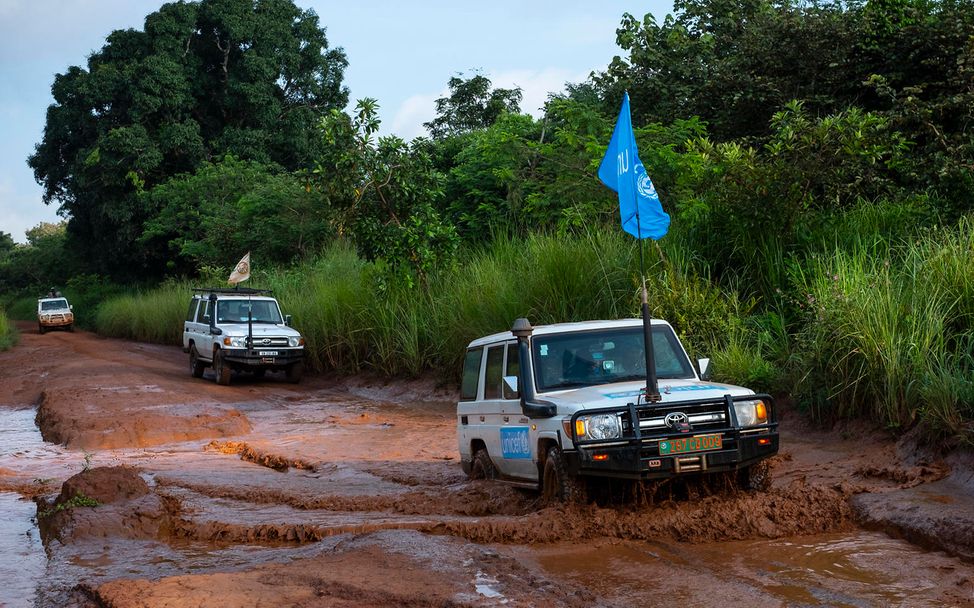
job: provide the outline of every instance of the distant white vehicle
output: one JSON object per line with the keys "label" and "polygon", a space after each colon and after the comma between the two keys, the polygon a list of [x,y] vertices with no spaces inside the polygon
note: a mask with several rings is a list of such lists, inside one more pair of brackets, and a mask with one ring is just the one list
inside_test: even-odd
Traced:
{"label": "distant white vehicle", "polygon": [[462,468],[472,478],[496,478],[516,485],[540,489],[546,498],[574,502],[585,499],[588,478],[660,479],[689,474],[738,472],[742,485],[749,488],[766,488],[770,481],[766,467],[754,466],[778,452],[777,422],[773,398],[746,388],[707,381],[708,359],[699,359],[697,371],[669,323],[652,320],[652,342],[661,401],[648,404],[645,399],[646,379],[644,327],[641,319],[581,322],[532,327],[526,319],[517,319],[512,330],[471,341],[465,357],[457,415],[458,442]]}
{"label": "distant white vehicle", "polygon": [[39,333],[44,334],[46,331],[54,329],[65,329],[69,331],[73,331],[74,316],[72,307],[65,297],[58,296],[56,297],[47,297],[38,299],[37,307],[38,327]]}
{"label": "distant white vehicle", "polygon": [[303,375],[304,339],[299,332],[290,327],[290,316],[283,316],[277,301],[268,291],[242,288],[226,289],[215,288],[211,289],[197,289],[191,300],[184,325],[183,348],[190,356],[191,375],[202,378],[206,367],[212,367],[218,384],[226,385],[230,383],[232,370],[249,372],[261,377],[268,371],[284,371],[288,381],[298,383]]}

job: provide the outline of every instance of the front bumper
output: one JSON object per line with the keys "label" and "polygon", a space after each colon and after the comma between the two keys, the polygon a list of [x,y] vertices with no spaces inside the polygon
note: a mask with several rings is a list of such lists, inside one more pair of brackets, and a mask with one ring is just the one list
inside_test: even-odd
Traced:
{"label": "front bumper", "polygon": [[[628,432],[622,439],[604,442],[580,441],[573,436],[574,450],[565,451],[565,459],[570,472],[580,475],[637,479],[661,479],[689,473],[714,473],[738,470],[775,455],[779,448],[779,438],[773,398],[767,395],[752,395],[734,398],[727,395],[723,401],[727,424],[704,429],[692,429],[687,432],[663,432],[647,433],[639,429],[640,425],[629,425]],[[737,428],[732,401],[761,399],[768,404],[769,417],[767,424],[743,429]],[[660,454],[660,443],[702,435],[721,435],[720,449],[672,454]],[[664,404],[656,409],[677,410],[700,406],[714,407],[720,403],[711,400]],[[629,420],[640,420],[640,415],[653,410],[653,406],[634,406],[629,404]],[[575,427],[575,420],[579,415],[595,413],[590,410],[577,413],[572,419],[571,428]]]}
{"label": "front bumper", "polygon": [[73,314],[54,314],[45,319],[43,318],[39,318],[39,324],[44,327],[62,327],[72,325],[74,321]]}
{"label": "front bumper", "polygon": [[223,360],[235,369],[267,369],[271,370],[284,369],[294,363],[303,361],[304,355],[304,348],[275,348],[271,349],[223,349]]}

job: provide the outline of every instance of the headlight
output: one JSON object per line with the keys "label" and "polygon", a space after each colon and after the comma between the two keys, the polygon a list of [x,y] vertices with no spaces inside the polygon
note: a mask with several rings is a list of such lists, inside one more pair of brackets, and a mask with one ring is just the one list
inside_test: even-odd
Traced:
{"label": "headlight", "polygon": [[288,342],[290,347],[296,347],[304,345],[304,341],[303,337],[297,336],[299,337],[289,337]]}
{"label": "headlight", "polygon": [[247,337],[232,337],[226,336],[223,341],[224,345],[227,346],[239,348],[244,348],[247,344]]}
{"label": "headlight", "polygon": [[585,416],[581,417],[576,420],[576,434],[582,439],[600,440],[613,439],[621,437],[622,431],[621,424],[619,418],[616,414],[598,414],[591,416]]}
{"label": "headlight", "polygon": [[762,400],[752,400],[750,401],[735,402],[734,406],[738,422],[741,427],[753,426],[767,423],[768,417],[767,406]]}

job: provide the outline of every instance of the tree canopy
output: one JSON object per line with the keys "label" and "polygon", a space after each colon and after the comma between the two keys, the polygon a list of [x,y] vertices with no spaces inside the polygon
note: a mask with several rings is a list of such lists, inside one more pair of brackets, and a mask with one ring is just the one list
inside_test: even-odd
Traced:
{"label": "tree canopy", "polygon": [[341,84],[347,62],[342,49],[331,49],[314,12],[301,10],[290,0],[205,0],[166,4],[146,18],[144,30],[113,31],[103,48],[89,57],[86,68],[73,66],[55,78],[43,138],[28,161],[44,191],[45,203],[58,202],[60,212],[69,218],[68,231],[72,247],[101,271],[121,273],[148,265],[158,253],[134,247],[145,221],[157,212],[140,193],[179,173],[192,172],[206,162],[228,154],[293,170],[308,166],[319,151],[318,118],[347,103],[347,91]]}

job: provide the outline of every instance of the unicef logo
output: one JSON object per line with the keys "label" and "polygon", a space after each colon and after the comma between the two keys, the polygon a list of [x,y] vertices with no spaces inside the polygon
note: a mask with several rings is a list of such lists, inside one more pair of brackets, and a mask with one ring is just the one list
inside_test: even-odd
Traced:
{"label": "unicef logo", "polygon": [[646,172],[643,165],[640,163],[635,166],[636,187],[640,194],[648,198],[657,198],[657,194],[654,186]]}

